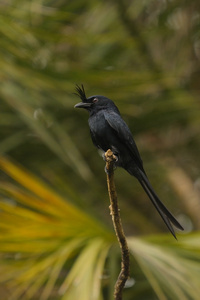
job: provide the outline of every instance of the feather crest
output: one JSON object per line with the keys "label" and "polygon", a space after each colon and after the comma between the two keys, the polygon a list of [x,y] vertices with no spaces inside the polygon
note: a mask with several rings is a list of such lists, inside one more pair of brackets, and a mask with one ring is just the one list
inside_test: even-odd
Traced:
{"label": "feather crest", "polygon": [[77,95],[82,101],[83,102],[87,102],[87,98],[85,92],[85,90],[83,85],[82,83],[80,87],[77,83],[75,89],[76,91],[77,92],[73,94]]}

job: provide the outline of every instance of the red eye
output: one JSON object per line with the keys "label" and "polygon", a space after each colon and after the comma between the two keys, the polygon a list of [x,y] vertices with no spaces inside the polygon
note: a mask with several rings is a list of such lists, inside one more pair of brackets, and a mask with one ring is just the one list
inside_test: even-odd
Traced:
{"label": "red eye", "polygon": [[95,97],[92,101],[94,103],[96,103],[98,100],[99,99]]}

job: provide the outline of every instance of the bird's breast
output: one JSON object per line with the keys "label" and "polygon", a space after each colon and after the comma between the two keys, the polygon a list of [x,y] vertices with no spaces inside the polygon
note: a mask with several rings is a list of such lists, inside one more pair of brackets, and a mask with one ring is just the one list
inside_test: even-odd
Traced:
{"label": "bird's breast", "polygon": [[112,131],[111,127],[110,127],[105,118],[103,113],[99,112],[89,117],[88,121],[94,144],[99,148],[104,149],[102,150],[107,151],[111,146],[111,142],[113,134]]}
{"label": "bird's breast", "polygon": [[104,113],[98,112],[100,113],[97,113],[91,116],[90,117],[88,123],[89,121],[89,126],[91,131],[96,134],[104,134],[106,130],[107,124],[107,123],[103,114]]}

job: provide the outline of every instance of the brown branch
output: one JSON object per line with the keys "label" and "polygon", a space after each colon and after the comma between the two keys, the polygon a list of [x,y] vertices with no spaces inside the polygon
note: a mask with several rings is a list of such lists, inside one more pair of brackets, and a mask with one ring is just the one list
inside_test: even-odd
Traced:
{"label": "brown branch", "polygon": [[106,165],[107,175],[107,182],[110,201],[110,210],[115,231],[121,250],[121,255],[122,259],[121,266],[121,270],[115,285],[114,292],[114,299],[117,300],[122,300],[122,293],[125,283],[129,276],[130,261],[129,260],[129,252],[127,242],[124,233],[121,221],[120,214],[118,206],[117,195],[115,187],[114,178],[114,169],[113,169],[116,158],[112,151],[109,149],[105,154]]}

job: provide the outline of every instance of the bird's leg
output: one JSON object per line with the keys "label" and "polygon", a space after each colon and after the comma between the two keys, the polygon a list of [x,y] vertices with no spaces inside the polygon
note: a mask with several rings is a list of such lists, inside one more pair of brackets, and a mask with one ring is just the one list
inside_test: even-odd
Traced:
{"label": "bird's leg", "polygon": [[[102,155],[103,160],[106,162],[106,159],[105,152],[103,152]],[[107,168],[106,169],[106,164],[104,169],[106,174],[109,175],[109,172]]]}
{"label": "bird's leg", "polygon": [[103,160],[106,162],[105,152],[103,152],[102,155]]}
{"label": "bird's leg", "polygon": [[106,167],[105,165],[104,170],[107,175],[109,175],[109,172],[107,168]]}
{"label": "bird's leg", "polygon": [[119,159],[118,156],[115,155],[115,162],[113,166],[114,171],[117,167],[117,164]]}
{"label": "bird's leg", "polygon": [[[113,166],[114,171],[117,167],[116,164],[117,160],[118,162],[118,157],[115,155],[114,154],[115,162]],[[105,151],[102,155],[103,160],[106,162]],[[107,168],[106,169],[106,165],[104,169],[106,174],[109,175],[109,172]]]}

